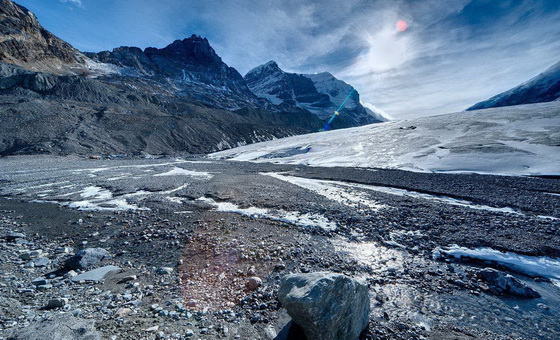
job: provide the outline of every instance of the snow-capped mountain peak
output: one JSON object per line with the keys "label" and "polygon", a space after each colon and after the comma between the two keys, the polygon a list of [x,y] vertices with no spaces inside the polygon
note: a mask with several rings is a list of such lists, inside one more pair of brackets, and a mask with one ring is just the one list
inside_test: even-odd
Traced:
{"label": "snow-capped mountain peak", "polygon": [[342,114],[336,119],[334,124],[335,128],[356,126],[373,123],[380,121],[360,104],[359,93],[350,85],[338,79],[328,72],[313,74],[300,74],[284,72],[274,60],[250,70],[244,77],[250,89],[259,97],[264,98],[275,104],[288,103],[309,111],[324,120],[328,119],[349,94],[349,99],[342,110]]}

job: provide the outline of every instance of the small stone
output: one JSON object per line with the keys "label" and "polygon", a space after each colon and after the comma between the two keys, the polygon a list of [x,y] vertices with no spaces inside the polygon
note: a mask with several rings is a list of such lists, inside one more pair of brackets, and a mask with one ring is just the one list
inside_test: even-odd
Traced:
{"label": "small stone", "polygon": [[191,300],[193,299],[189,300],[186,304],[187,307],[192,307],[190,308],[196,307],[198,302],[197,300]]}
{"label": "small stone", "polygon": [[115,312],[115,316],[118,317],[124,317],[128,315],[132,312],[132,309],[130,308],[120,308]]}
{"label": "small stone", "polygon": [[54,253],[59,254],[67,254],[73,252],[73,248],[71,247],[59,247],[54,250]]}
{"label": "small stone", "polygon": [[74,277],[78,275],[74,270],[72,270],[68,271],[66,274],[65,273],[63,277],[67,279],[73,278]]}
{"label": "small stone", "polygon": [[194,335],[194,334],[193,330],[189,329],[187,329],[185,335],[186,337],[190,337]]}
{"label": "small stone", "polygon": [[36,258],[43,254],[42,250],[34,250],[19,255],[20,259],[25,260],[31,260]]}
{"label": "small stone", "polygon": [[122,284],[120,283],[125,283],[131,281],[133,281],[137,279],[137,276],[135,275],[130,275],[126,276],[119,280],[117,283]]}
{"label": "small stone", "polygon": [[174,269],[170,267],[160,267],[156,269],[156,273],[162,275],[167,275],[173,273]]}
{"label": "small stone", "polygon": [[52,309],[64,307],[66,305],[67,305],[69,300],[66,298],[55,298],[57,299],[53,299],[49,300],[45,309]]}
{"label": "small stone", "polygon": [[37,267],[45,267],[49,265],[50,264],[50,260],[48,258],[44,257],[39,257],[33,261],[34,266]]}
{"label": "small stone", "polygon": [[157,332],[159,330],[159,326],[157,324],[156,326],[150,327],[146,329],[144,329],[144,331],[149,332]]}
{"label": "small stone", "polygon": [[549,306],[543,303],[539,303],[538,302],[537,307],[543,310],[549,310],[550,308]]}
{"label": "small stone", "polygon": [[36,286],[46,285],[48,282],[49,281],[43,278],[37,278],[33,280],[32,283],[33,284]]}
{"label": "small stone", "polygon": [[7,240],[5,241],[11,242],[15,241],[19,239],[23,239],[27,237],[24,234],[15,232],[9,232],[4,238]]}
{"label": "small stone", "polygon": [[258,277],[251,277],[247,279],[246,286],[249,291],[253,291],[257,289],[258,287],[262,285],[262,279]]}

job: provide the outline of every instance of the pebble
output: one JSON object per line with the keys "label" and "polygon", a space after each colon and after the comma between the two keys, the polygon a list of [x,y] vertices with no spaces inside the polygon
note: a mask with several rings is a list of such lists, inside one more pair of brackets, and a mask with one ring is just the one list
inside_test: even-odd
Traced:
{"label": "pebble", "polygon": [[45,308],[46,309],[51,309],[63,307],[68,304],[68,301],[70,301],[66,298],[55,298],[57,299],[53,299],[49,300]]}
{"label": "pebble", "polygon": [[48,258],[44,257],[39,257],[33,261],[34,266],[37,267],[45,267],[49,265],[50,264],[50,260]]}
{"label": "pebble", "polygon": [[173,273],[174,269],[170,267],[160,267],[156,269],[156,273],[162,275],[167,275]]}
{"label": "pebble", "polygon": [[131,281],[133,281],[137,279],[137,276],[135,275],[130,275],[126,276],[119,280],[117,283],[125,283]]}
{"label": "pebble", "polygon": [[144,331],[149,332],[157,332],[159,330],[159,326],[157,325],[155,326],[144,329]]}
{"label": "pebble", "polygon": [[23,260],[31,260],[36,258],[42,255],[43,254],[42,250],[34,250],[21,254],[20,254],[19,258]]}
{"label": "pebble", "polygon": [[251,277],[247,279],[246,286],[248,290],[253,291],[257,289],[258,287],[262,285],[262,279],[258,277]]}
{"label": "pebble", "polygon": [[124,317],[128,315],[132,312],[132,309],[130,308],[120,308],[115,312],[115,316],[118,317]]}

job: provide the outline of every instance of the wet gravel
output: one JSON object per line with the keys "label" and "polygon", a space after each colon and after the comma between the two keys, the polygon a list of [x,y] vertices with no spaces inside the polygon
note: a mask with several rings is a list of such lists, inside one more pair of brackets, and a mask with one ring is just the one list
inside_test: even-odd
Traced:
{"label": "wet gravel", "polygon": [[[476,175],[414,173],[396,170],[323,168],[192,159],[188,162],[166,159],[93,160],[36,156],[0,158],[0,252],[0,315],[0,337],[61,312],[95,322],[95,329],[107,339],[177,339],[190,338],[271,339],[284,336],[289,318],[276,299],[280,278],[287,273],[330,270],[368,281],[373,307],[370,325],[362,338],[373,339],[513,339],[553,339],[560,335],[558,320],[560,309],[560,288],[545,280],[511,274],[540,293],[543,297],[529,300],[493,295],[476,274],[486,264],[432,259],[432,250],[453,244],[473,248],[482,246],[534,256],[560,257],[560,221],[540,216],[560,217],[560,195],[560,183],[555,179]],[[461,199],[493,207],[515,209],[516,214],[478,210],[425,199],[356,189],[365,202],[354,204],[332,200],[307,189],[260,174],[269,172],[283,173],[298,177],[391,187]],[[99,283],[75,283],[60,273],[53,274],[72,253],[91,246],[106,249],[112,256],[101,264],[121,267]],[[199,200],[200,196],[246,208],[276,209],[324,216],[339,226],[334,231],[299,226],[284,222],[219,211]],[[108,211],[81,211],[63,205],[86,200],[83,188],[99,187],[143,210]],[[39,249],[50,262],[45,266],[33,267],[19,255]],[[178,168],[212,175],[205,179],[188,176],[153,176]],[[65,306],[51,310],[42,309],[51,299],[69,299]],[[263,282],[256,290],[247,289],[247,279],[258,276]],[[37,278],[48,279],[47,287],[38,288],[32,281]],[[11,239],[6,236],[16,231],[26,238]],[[378,202],[384,208],[370,208],[368,201]],[[107,200],[98,202],[100,208],[111,208]]]}

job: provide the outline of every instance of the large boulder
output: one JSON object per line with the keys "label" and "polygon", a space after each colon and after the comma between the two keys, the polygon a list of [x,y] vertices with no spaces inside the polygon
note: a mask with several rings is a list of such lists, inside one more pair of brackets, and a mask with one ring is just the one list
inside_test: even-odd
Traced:
{"label": "large boulder", "polygon": [[76,254],[65,261],[65,268],[69,270],[78,269],[88,269],[93,267],[100,263],[104,260],[110,258],[110,255],[108,251],[102,248],[87,248],[77,252]]}
{"label": "large boulder", "polygon": [[294,323],[302,327],[308,340],[356,340],[368,324],[370,311],[370,301],[367,286],[347,276],[341,274],[325,272],[317,272],[304,274],[291,274],[283,278],[280,286],[279,297],[282,306],[286,308]]}
{"label": "large boulder", "polygon": [[513,276],[491,268],[487,268],[480,270],[477,274],[477,276],[488,284],[490,292],[496,295],[509,295],[524,298],[538,298],[542,296],[539,293],[523,283]]}

